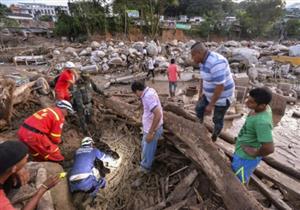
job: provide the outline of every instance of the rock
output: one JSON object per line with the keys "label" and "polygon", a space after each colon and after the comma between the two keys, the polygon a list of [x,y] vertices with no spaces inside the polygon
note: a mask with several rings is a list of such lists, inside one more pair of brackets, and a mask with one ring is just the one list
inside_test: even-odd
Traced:
{"label": "rock", "polygon": [[138,54],[138,51],[134,48],[129,48],[128,50],[128,54],[132,55],[137,54]]}
{"label": "rock", "polygon": [[192,66],[188,66],[190,67],[186,67],[185,70],[185,71],[189,72],[193,72],[194,71],[194,67]]}
{"label": "rock", "polygon": [[112,65],[123,65],[123,61],[121,57],[114,57],[110,59],[109,64]]}
{"label": "rock", "polygon": [[96,49],[100,47],[101,46],[100,43],[99,43],[95,41],[94,40],[91,44],[91,48],[94,49]]}
{"label": "rock", "polygon": [[289,56],[295,56],[293,57],[300,56],[300,44],[299,44],[297,45],[296,45],[289,47]]}
{"label": "rock", "polygon": [[97,53],[96,53],[98,57],[102,58],[106,56],[104,55],[106,55],[104,51],[99,51],[101,50],[97,51]]}
{"label": "rock", "polygon": [[275,45],[274,44],[271,48],[271,50],[278,51],[289,51],[289,48],[283,45],[279,44]]}
{"label": "rock", "polygon": [[137,51],[142,52],[143,51],[144,43],[142,42],[135,42],[132,46],[132,48],[136,49]]}
{"label": "rock", "polygon": [[68,54],[72,54],[76,53],[76,49],[71,47],[68,47],[63,51]]}
{"label": "rock", "polygon": [[127,60],[127,56],[123,54],[120,56],[124,62],[125,61]]}
{"label": "rock", "polygon": [[251,67],[248,71],[248,76],[251,81],[256,81],[258,77],[258,72],[256,68],[255,67]]}
{"label": "rock", "polygon": [[58,50],[54,50],[53,53],[55,55],[60,55],[60,51]]}
{"label": "rock", "polygon": [[254,65],[258,64],[258,58],[260,54],[258,51],[252,49],[246,48],[235,48],[233,49],[232,50],[232,55],[230,59],[229,58],[230,62],[240,62],[244,64],[249,67],[250,66],[254,64]]}
{"label": "rock", "polygon": [[240,43],[239,43],[235,41],[231,40],[232,41],[228,41],[224,43],[224,46],[229,47],[240,47]]}
{"label": "rock", "polygon": [[243,46],[246,47],[249,45],[249,41],[244,40],[239,43]]}
{"label": "rock", "polygon": [[232,52],[230,48],[226,47],[223,45],[222,45],[215,50],[215,51],[221,54],[226,57],[230,56]]}
{"label": "rock", "polygon": [[282,75],[288,75],[291,65],[289,64],[285,64],[287,65],[281,65],[280,67],[280,71]]}
{"label": "rock", "polygon": [[106,72],[107,71],[109,70],[109,67],[107,63],[104,63],[102,66],[102,71]]}
{"label": "rock", "polygon": [[154,44],[149,44],[146,49],[148,54],[148,55],[152,57],[157,55],[158,54],[158,50],[156,45]]}
{"label": "rock", "polygon": [[300,66],[298,67],[293,69],[294,74],[299,75],[300,75]]}
{"label": "rock", "polygon": [[175,46],[179,45],[178,44],[178,40],[174,40],[170,42],[170,45]]}
{"label": "rock", "polygon": [[195,40],[189,40],[185,45],[186,48],[190,49],[196,42]]}
{"label": "rock", "polygon": [[79,56],[86,56],[91,54],[92,50],[93,49],[89,47],[83,50],[79,53]]}

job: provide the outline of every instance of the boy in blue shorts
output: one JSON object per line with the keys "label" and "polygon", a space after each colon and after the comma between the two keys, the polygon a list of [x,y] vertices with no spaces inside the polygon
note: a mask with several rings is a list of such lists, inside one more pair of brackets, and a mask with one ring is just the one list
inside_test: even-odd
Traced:
{"label": "boy in blue shorts", "polygon": [[273,122],[272,121],[272,112],[269,104],[272,98],[272,94],[270,90],[266,88],[258,88],[250,90],[248,98],[246,102],[247,107],[251,110],[241,130],[240,131],[236,141],[235,151],[232,163],[232,168],[236,175],[244,185],[249,182],[250,177],[261,160],[263,156],[264,157],[274,152],[274,147],[272,135]]}

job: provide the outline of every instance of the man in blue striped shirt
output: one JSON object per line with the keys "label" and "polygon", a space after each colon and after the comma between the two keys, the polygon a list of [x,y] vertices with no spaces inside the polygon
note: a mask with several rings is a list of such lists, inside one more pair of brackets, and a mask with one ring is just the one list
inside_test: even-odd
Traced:
{"label": "man in blue striped shirt", "polygon": [[226,58],[216,52],[212,52],[207,49],[203,43],[197,42],[192,46],[191,51],[191,55],[195,63],[200,64],[200,74],[201,78],[200,83],[199,100],[196,106],[196,110],[197,116],[200,120],[201,123],[203,123],[204,114],[210,114],[214,108],[214,115],[213,117],[214,127],[212,135],[212,140],[216,141],[223,127],[224,121],[224,116],[230,105],[234,96],[234,91],[235,87],[233,79],[231,73],[229,64]]}

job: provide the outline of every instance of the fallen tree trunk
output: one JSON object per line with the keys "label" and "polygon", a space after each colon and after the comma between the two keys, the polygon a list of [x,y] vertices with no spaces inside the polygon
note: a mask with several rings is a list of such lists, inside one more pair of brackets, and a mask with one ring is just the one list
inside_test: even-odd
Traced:
{"label": "fallen tree trunk", "polygon": [[178,138],[192,149],[193,149],[195,155],[198,163],[211,181],[215,186],[223,199],[224,203],[228,209],[241,209],[242,206],[244,210],[245,209],[264,209],[251,195],[247,190],[239,181],[219,153],[217,149],[209,139],[207,132],[204,126],[197,124],[199,123],[192,122],[169,112],[164,112],[164,124],[166,128],[174,133]]}
{"label": "fallen tree trunk", "polygon": [[[263,177],[271,181],[276,184],[281,190],[286,193],[284,195],[287,200],[291,200],[291,201],[300,199],[300,190],[299,192],[300,187],[300,183],[281,172],[271,167],[263,161],[261,161],[261,162],[254,172],[256,174],[260,177]],[[219,139],[216,143],[226,154],[232,157],[234,152],[234,146],[226,142]]]}
{"label": "fallen tree trunk", "polygon": [[[289,165],[283,163],[277,160],[271,155],[263,158],[265,162],[266,162],[270,165],[278,170],[283,172],[295,178],[300,180],[300,171],[293,167]],[[180,116],[193,121],[195,122],[197,121],[197,117],[187,112],[183,109],[176,105],[172,103],[170,103],[165,106],[164,107],[165,110],[173,112]],[[223,131],[222,130],[219,137],[227,142],[231,144],[235,144],[235,136],[227,132]],[[207,129],[211,132],[212,132],[213,128],[213,124],[205,122],[204,124]]]}
{"label": "fallen tree trunk", "polygon": [[[240,210],[241,208],[251,210],[264,209],[262,207],[239,181],[235,176],[232,171],[227,165],[225,161],[219,153],[216,147],[208,140],[207,131],[203,126],[169,112],[164,112],[164,126],[175,134],[182,142],[184,144],[194,152],[196,162],[206,174],[210,181],[214,184],[221,196],[227,208],[233,210]],[[118,115],[140,122],[134,112],[135,108],[136,107],[120,101],[113,97],[104,100],[104,104],[111,109],[113,109]]]}
{"label": "fallen tree trunk", "polygon": [[274,205],[280,210],[292,210],[292,208],[285,203],[280,196],[272,192],[259,178],[254,175],[250,178],[252,178],[252,180],[255,184],[266,197],[270,200],[271,200]]}
{"label": "fallen tree trunk", "polygon": [[174,204],[184,199],[188,192],[189,192],[191,184],[192,184],[198,175],[198,173],[196,170],[192,170],[184,179],[183,178],[180,182],[171,193],[168,197],[167,200],[168,203]]}

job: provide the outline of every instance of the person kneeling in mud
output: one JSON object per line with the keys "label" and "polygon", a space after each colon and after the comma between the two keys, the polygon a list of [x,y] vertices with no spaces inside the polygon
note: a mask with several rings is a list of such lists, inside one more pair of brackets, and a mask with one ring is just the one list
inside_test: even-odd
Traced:
{"label": "person kneeling in mud", "polygon": [[94,147],[94,143],[93,139],[89,137],[85,137],[82,141],[81,146],[75,153],[74,163],[72,168],[69,174],[69,185],[71,193],[80,192],[84,192],[88,193],[93,197],[95,197],[100,188],[105,188],[106,185],[105,174],[106,173],[102,174],[97,167],[98,164],[97,161],[101,161],[107,164],[108,167],[117,168],[120,162],[120,158],[115,156],[113,157],[105,153]]}

